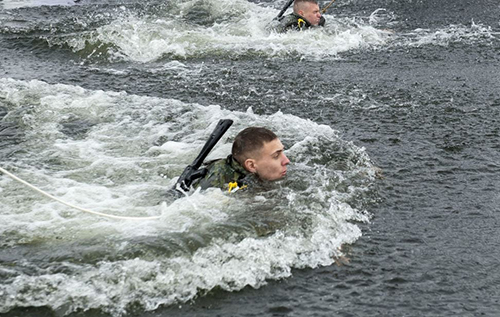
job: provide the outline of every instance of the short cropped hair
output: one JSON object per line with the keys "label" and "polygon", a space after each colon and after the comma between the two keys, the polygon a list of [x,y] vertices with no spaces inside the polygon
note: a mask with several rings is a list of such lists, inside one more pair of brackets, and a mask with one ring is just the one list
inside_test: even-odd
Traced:
{"label": "short cropped hair", "polygon": [[277,139],[276,134],[266,128],[260,127],[248,127],[241,131],[236,137],[233,143],[232,150],[232,155],[240,164],[244,164],[244,161],[261,149],[267,143]]}
{"label": "short cropped hair", "polygon": [[311,3],[319,5],[317,0],[295,0],[293,6],[294,12],[298,11],[298,7],[305,3]]}

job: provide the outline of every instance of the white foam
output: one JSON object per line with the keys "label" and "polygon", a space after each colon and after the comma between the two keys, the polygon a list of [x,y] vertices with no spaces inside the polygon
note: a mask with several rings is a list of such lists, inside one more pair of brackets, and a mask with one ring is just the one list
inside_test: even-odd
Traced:
{"label": "white foam", "polygon": [[481,42],[482,43],[490,43],[495,39],[493,31],[491,27],[480,24],[476,24],[472,21],[470,26],[464,25],[451,25],[444,28],[434,29],[415,29],[414,31],[407,34],[402,34],[403,44],[410,46],[417,46],[432,45],[447,46],[453,43],[459,43],[472,44]]}
{"label": "white foam", "polygon": [[0,4],[4,9],[8,10],[26,7],[52,6],[69,6],[74,5],[74,1],[68,0],[3,0]]}
{"label": "white foam", "polygon": [[[76,51],[83,51],[87,46],[96,47],[87,57],[91,59],[97,50],[102,54],[105,50],[109,60],[124,60],[147,63],[164,58],[184,59],[211,56],[237,56],[258,55],[271,57],[282,56],[302,56],[310,58],[335,58],[339,52],[384,44],[387,40],[388,33],[360,20],[353,22],[353,18],[341,18],[331,15],[325,15],[327,22],[324,28],[313,29],[301,32],[275,33],[270,27],[279,10],[240,0],[236,1],[226,1],[207,0],[203,1],[172,2],[165,12],[160,12],[156,17],[140,15],[127,10],[120,12],[114,21],[89,32],[71,37],[58,38],[54,37],[46,39],[50,45],[68,45]],[[197,22],[197,15],[191,16],[190,11],[203,12],[209,21]],[[378,16],[375,12],[372,16],[372,23]]]}
{"label": "white foam", "polygon": [[[225,110],[216,105],[206,106],[165,99],[131,95],[121,92],[91,91],[68,85],[51,85],[38,81],[29,82],[0,79],[0,96],[6,100],[7,119],[20,125],[30,138],[20,144],[25,150],[14,154],[1,164],[35,185],[63,200],[97,211],[128,216],[161,216],[158,221],[118,221],[82,213],[45,198],[13,181],[0,176],[1,207],[0,220],[0,246],[33,248],[23,263],[10,267],[0,266],[0,270],[8,270],[12,278],[0,284],[0,312],[23,306],[47,306],[61,314],[95,308],[118,316],[135,304],[149,311],[159,306],[190,300],[202,292],[218,287],[228,290],[239,290],[246,286],[259,287],[268,280],[289,277],[294,268],[313,267],[332,264],[342,244],[355,242],[361,234],[359,227],[350,221],[369,221],[369,213],[351,208],[347,202],[354,197],[360,197],[374,179],[370,159],[363,149],[342,140],[333,128],[287,114],[257,115],[250,109],[245,112]],[[214,150],[213,155],[222,157],[228,154],[233,137],[245,127],[253,125],[270,127],[283,140],[292,163],[287,178],[274,184],[272,189],[254,196],[243,193],[232,196],[218,189],[197,192],[166,204],[163,195],[183,169],[195,157],[220,118],[232,119],[234,124]],[[69,118],[89,123],[87,131],[76,137],[61,130],[62,123]],[[26,275],[19,265],[30,266],[35,273]],[[41,266],[38,257],[53,259]],[[342,153],[342,158],[331,158],[334,152]],[[57,249],[63,255],[51,254]]]}

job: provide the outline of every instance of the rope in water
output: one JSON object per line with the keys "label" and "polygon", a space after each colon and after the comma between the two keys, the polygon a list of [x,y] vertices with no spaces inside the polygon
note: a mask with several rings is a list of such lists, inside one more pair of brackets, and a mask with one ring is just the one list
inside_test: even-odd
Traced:
{"label": "rope in water", "polygon": [[103,213],[94,211],[76,206],[72,204],[66,202],[56,197],[55,197],[40,189],[21,179],[13,174],[0,167],[0,172],[23,184],[36,191],[58,202],[67,206],[78,210],[84,212],[92,214],[109,218],[127,220],[153,220],[160,219],[160,216],[139,217],[125,216],[120,216]]}

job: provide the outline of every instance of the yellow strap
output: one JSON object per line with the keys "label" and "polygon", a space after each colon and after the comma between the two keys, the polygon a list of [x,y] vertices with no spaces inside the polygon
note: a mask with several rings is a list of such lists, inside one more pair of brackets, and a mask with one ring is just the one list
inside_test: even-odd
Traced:
{"label": "yellow strap", "polygon": [[302,19],[302,18],[300,18],[297,20],[298,26],[300,29],[307,23]]}
{"label": "yellow strap", "polygon": [[230,193],[238,191],[238,190],[247,188],[247,185],[244,185],[240,187],[238,186],[237,182],[232,182],[228,183],[228,192]]}
{"label": "yellow strap", "polygon": [[233,191],[231,190],[238,188],[238,186],[237,182],[230,182],[228,185],[228,191],[229,193]]}

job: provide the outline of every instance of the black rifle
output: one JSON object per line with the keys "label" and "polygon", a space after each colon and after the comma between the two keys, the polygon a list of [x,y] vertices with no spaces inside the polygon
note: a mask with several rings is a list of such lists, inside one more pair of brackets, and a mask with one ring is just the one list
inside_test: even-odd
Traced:
{"label": "black rifle", "polygon": [[174,188],[179,192],[179,187],[185,192],[189,191],[191,185],[193,181],[206,175],[207,171],[205,168],[199,169],[202,164],[204,160],[212,149],[229,128],[233,123],[233,121],[229,119],[224,119],[219,121],[216,127],[205,144],[201,151],[192,163],[186,167],[178,179]]}
{"label": "black rifle", "polygon": [[289,0],[285,5],[276,18],[277,19],[281,18],[281,17],[294,1],[295,0]]}

